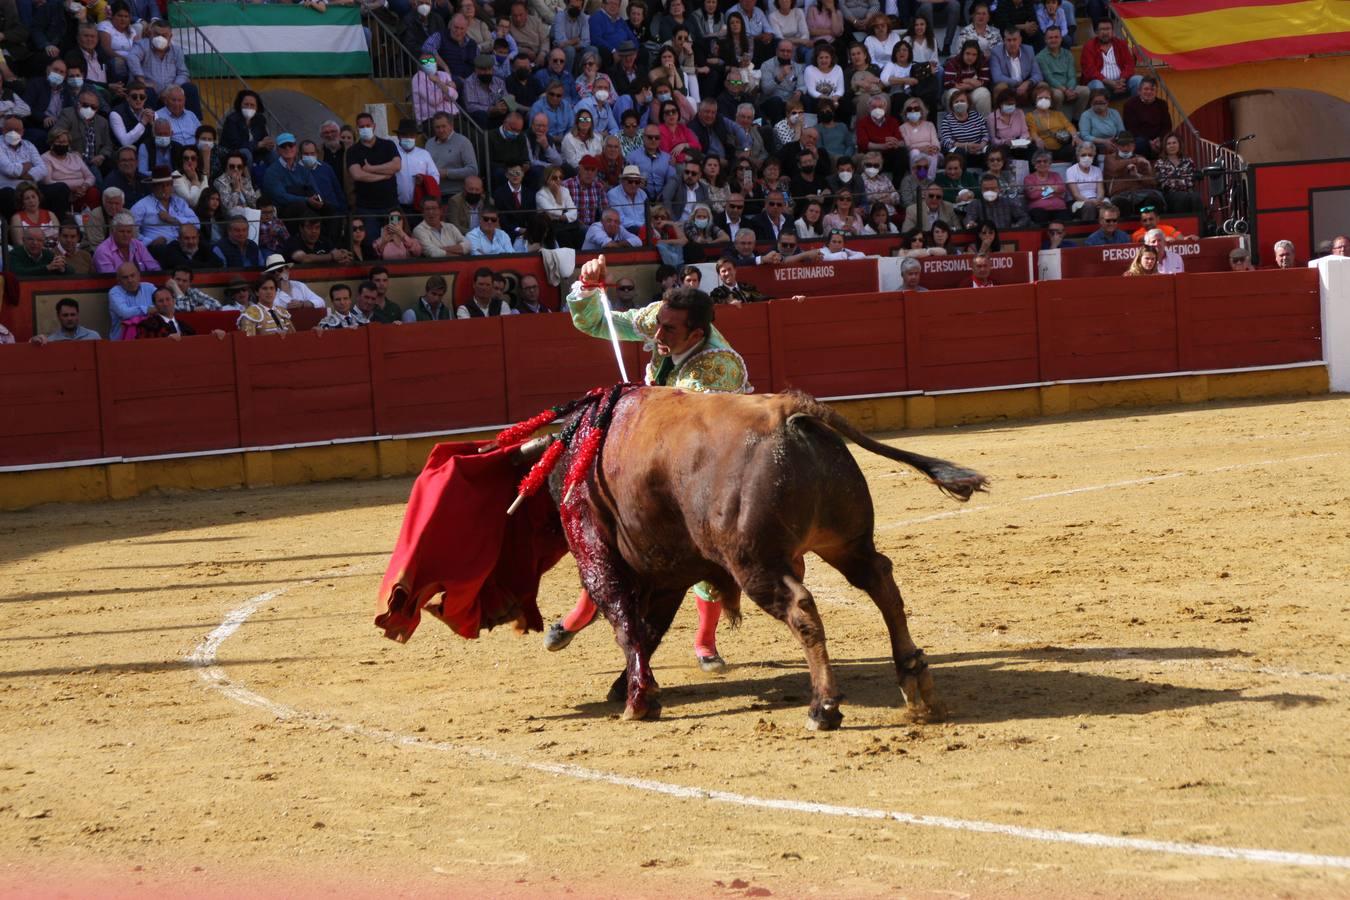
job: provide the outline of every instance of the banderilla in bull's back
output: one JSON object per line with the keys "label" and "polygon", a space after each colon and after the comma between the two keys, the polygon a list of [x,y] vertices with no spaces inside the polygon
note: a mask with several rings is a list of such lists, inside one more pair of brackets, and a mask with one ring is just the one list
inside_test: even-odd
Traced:
{"label": "banderilla in bull's back", "polygon": [[[444,590],[442,602],[425,607],[467,637],[477,636],[478,628],[511,621],[524,631],[543,628],[536,601],[539,578],[569,550],[576,557],[583,584],[615,632],[627,664],[610,689],[610,699],[625,702],[624,719],[649,719],[661,711],[650,662],[691,584],[712,583],[732,620],[739,619],[742,593],[791,630],[804,646],[813,688],[806,725],[823,731],[839,727],[841,694],[826,652],[824,628],[811,593],[803,583],[805,554],[813,552],[871,597],[887,626],[902,699],[915,720],[937,719],[943,712],[925,656],[910,635],[891,560],[874,547],[874,509],[868,486],[844,438],[873,453],[914,467],[950,496],[963,501],[988,488],[986,476],[953,463],[891,447],[864,435],[836,411],[801,392],[761,395],[695,393],[671,388],[622,385],[598,391],[506,430],[494,443],[439,445],[414,488],[402,535],[382,588],[380,626],[394,639],[407,640],[421,607]],[[475,577],[468,578],[444,510],[469,519],[481,539],[500,541],[496,557],[472,559]],[[473,484],[446,474],[457,465],[475,471]],[[535,432],[555,421],[562,425],[557,435],[530,440]],[[505,515],[514,495],[518,512]]]}

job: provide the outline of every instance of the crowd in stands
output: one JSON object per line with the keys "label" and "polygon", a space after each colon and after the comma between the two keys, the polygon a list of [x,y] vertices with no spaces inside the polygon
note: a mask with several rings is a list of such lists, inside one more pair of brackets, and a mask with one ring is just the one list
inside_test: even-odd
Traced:
{"label": "crowd in stands", "polygon": [[[850,236],[897,235],[904,255],[956,252],[953,236],[969,232],[974,253],[996,252],[1001,230],[1043,227],[1047,247],[1064,246],[1064,222],[1097,223],[1087,244],[1127,242],[1120,219],[1197,210],[1196,165],[1184,153],[1156,80],[1138,73],[1130,46],[1115,34],[1105,0],[950,0],[934,3],[868,0],[627,0],[361,0],[366,12],[388,17],[419,66],[408,85],[412,113],[389,139],[370,115],[323,123],[315,136],[272,132],[262,96],[242,89],[218,128],[206,122],[182,52],[153,0],[33,0],[4,19],[0,209],[7,224],[7,268],[17,275],[110,273],[118,278],[114,335],[125,318],[164,316],[143,273],[162,272],[177,310],[220,304],[191,285],[193,272],[214,268],[263,270],[261,280],[232,292],[244,331],[290,331],[289,266],[316,263],[372,265],[416,257],[469,257],[554,249],[655,248],[673,281],[682,265],[728,258],[734,265],[802,258],[848,259]],[[346,289],[346,306],[310,294],[299,301],[329,308],[328,328],[381,320],[388,298],[363,283]],[[455,317],[528,310],[527,297],[503,298],[488,278]],[[453,315],[430,283],[413,320]],[[486,131],[487,159],[462,132],[468,120]],[[825,243],[803,254],[796,242]]]}

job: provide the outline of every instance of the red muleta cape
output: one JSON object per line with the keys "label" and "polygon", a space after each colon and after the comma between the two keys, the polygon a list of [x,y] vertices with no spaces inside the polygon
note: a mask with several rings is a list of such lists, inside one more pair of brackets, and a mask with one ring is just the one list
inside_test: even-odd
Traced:
{"label": "red muleta cape", "polygon": [[[511,460],[511,449],[478,452],[488,441],[437,444],[412,489],[401,532],[380,589],[377,624],[391,640],[405,643],[419,624],[423,608],[465,638],[476,638],[482,628],[513,621],[521,631],[542,630],[543,622],[536,602],[540,578],[568,552],[557,509],[546,489],[531,496],[509,517],[506,511],[515,498],[522,471]],[[443,594],[439,603],[428,602]]]}

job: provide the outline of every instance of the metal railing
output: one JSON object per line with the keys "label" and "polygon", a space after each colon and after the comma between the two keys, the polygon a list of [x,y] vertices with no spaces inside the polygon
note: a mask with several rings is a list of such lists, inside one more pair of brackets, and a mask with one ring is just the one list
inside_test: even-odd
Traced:
{"label": "metal railing", "polygon": [[1133,38],[1125,22],[1118,17],[1114,17],[1116,27],[1130,45],[1135,56],[1157,82],[1173,121],[1181,123],[1173,129],[1181,143],[1181,154],[1194,162],[1197,169],[1196,191],[1200,194],[1202,227],[1212,234],[1245,234],[1249,231],[1248,212],[1249,185],[1248,162],[1232,147],[1211,141],[1200,134],[1160,74],[1154,61]]}
{"label": "metal railing", "polygon": [[[411,98],[411,80],[420,67],[417,54],[407,48],[393,28],[377,14],[368,14],[364,20],[368,26],[372,68],[371,81],[386,100],[398,110],[399,118],[415,118]],[[461,111],[455,122],[456,131],[466,137],[474,147],[480,171],[485,177],[491,170],[487,133],[478,123]]]}
{"label": "metal railing", "polygon": [[[240,89],[253,89],[193,21],[182,3],[173,3],[169,5],[171,23],[174,30],[175,41],[189,59],[189,72],[191,81],[197,88],[200,98],[204,122],[213,121],[218,129],[225,118],[233,109],[234,99]],[[264,110],[271,135],[281,134],[285,129],[281,122],[271,113]]]}

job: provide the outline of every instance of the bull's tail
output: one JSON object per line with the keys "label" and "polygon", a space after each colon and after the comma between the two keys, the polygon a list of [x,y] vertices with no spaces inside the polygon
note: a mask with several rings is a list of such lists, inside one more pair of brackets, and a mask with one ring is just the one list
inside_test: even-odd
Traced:
{"label": "bull's tail", "polygon": [[789,423],[801,416],[818,420],[835,432],[872,453],[907,464],[925,474],[943,492],[961,501],[968,501],[973,493],[987,491],[988,479],[980,473],[945,460],[926,456],[891,447],[871,438],[859,430],[836,411],[803,392],[791,391],[786,393],[794,400],[794,411],[788,418]]}

